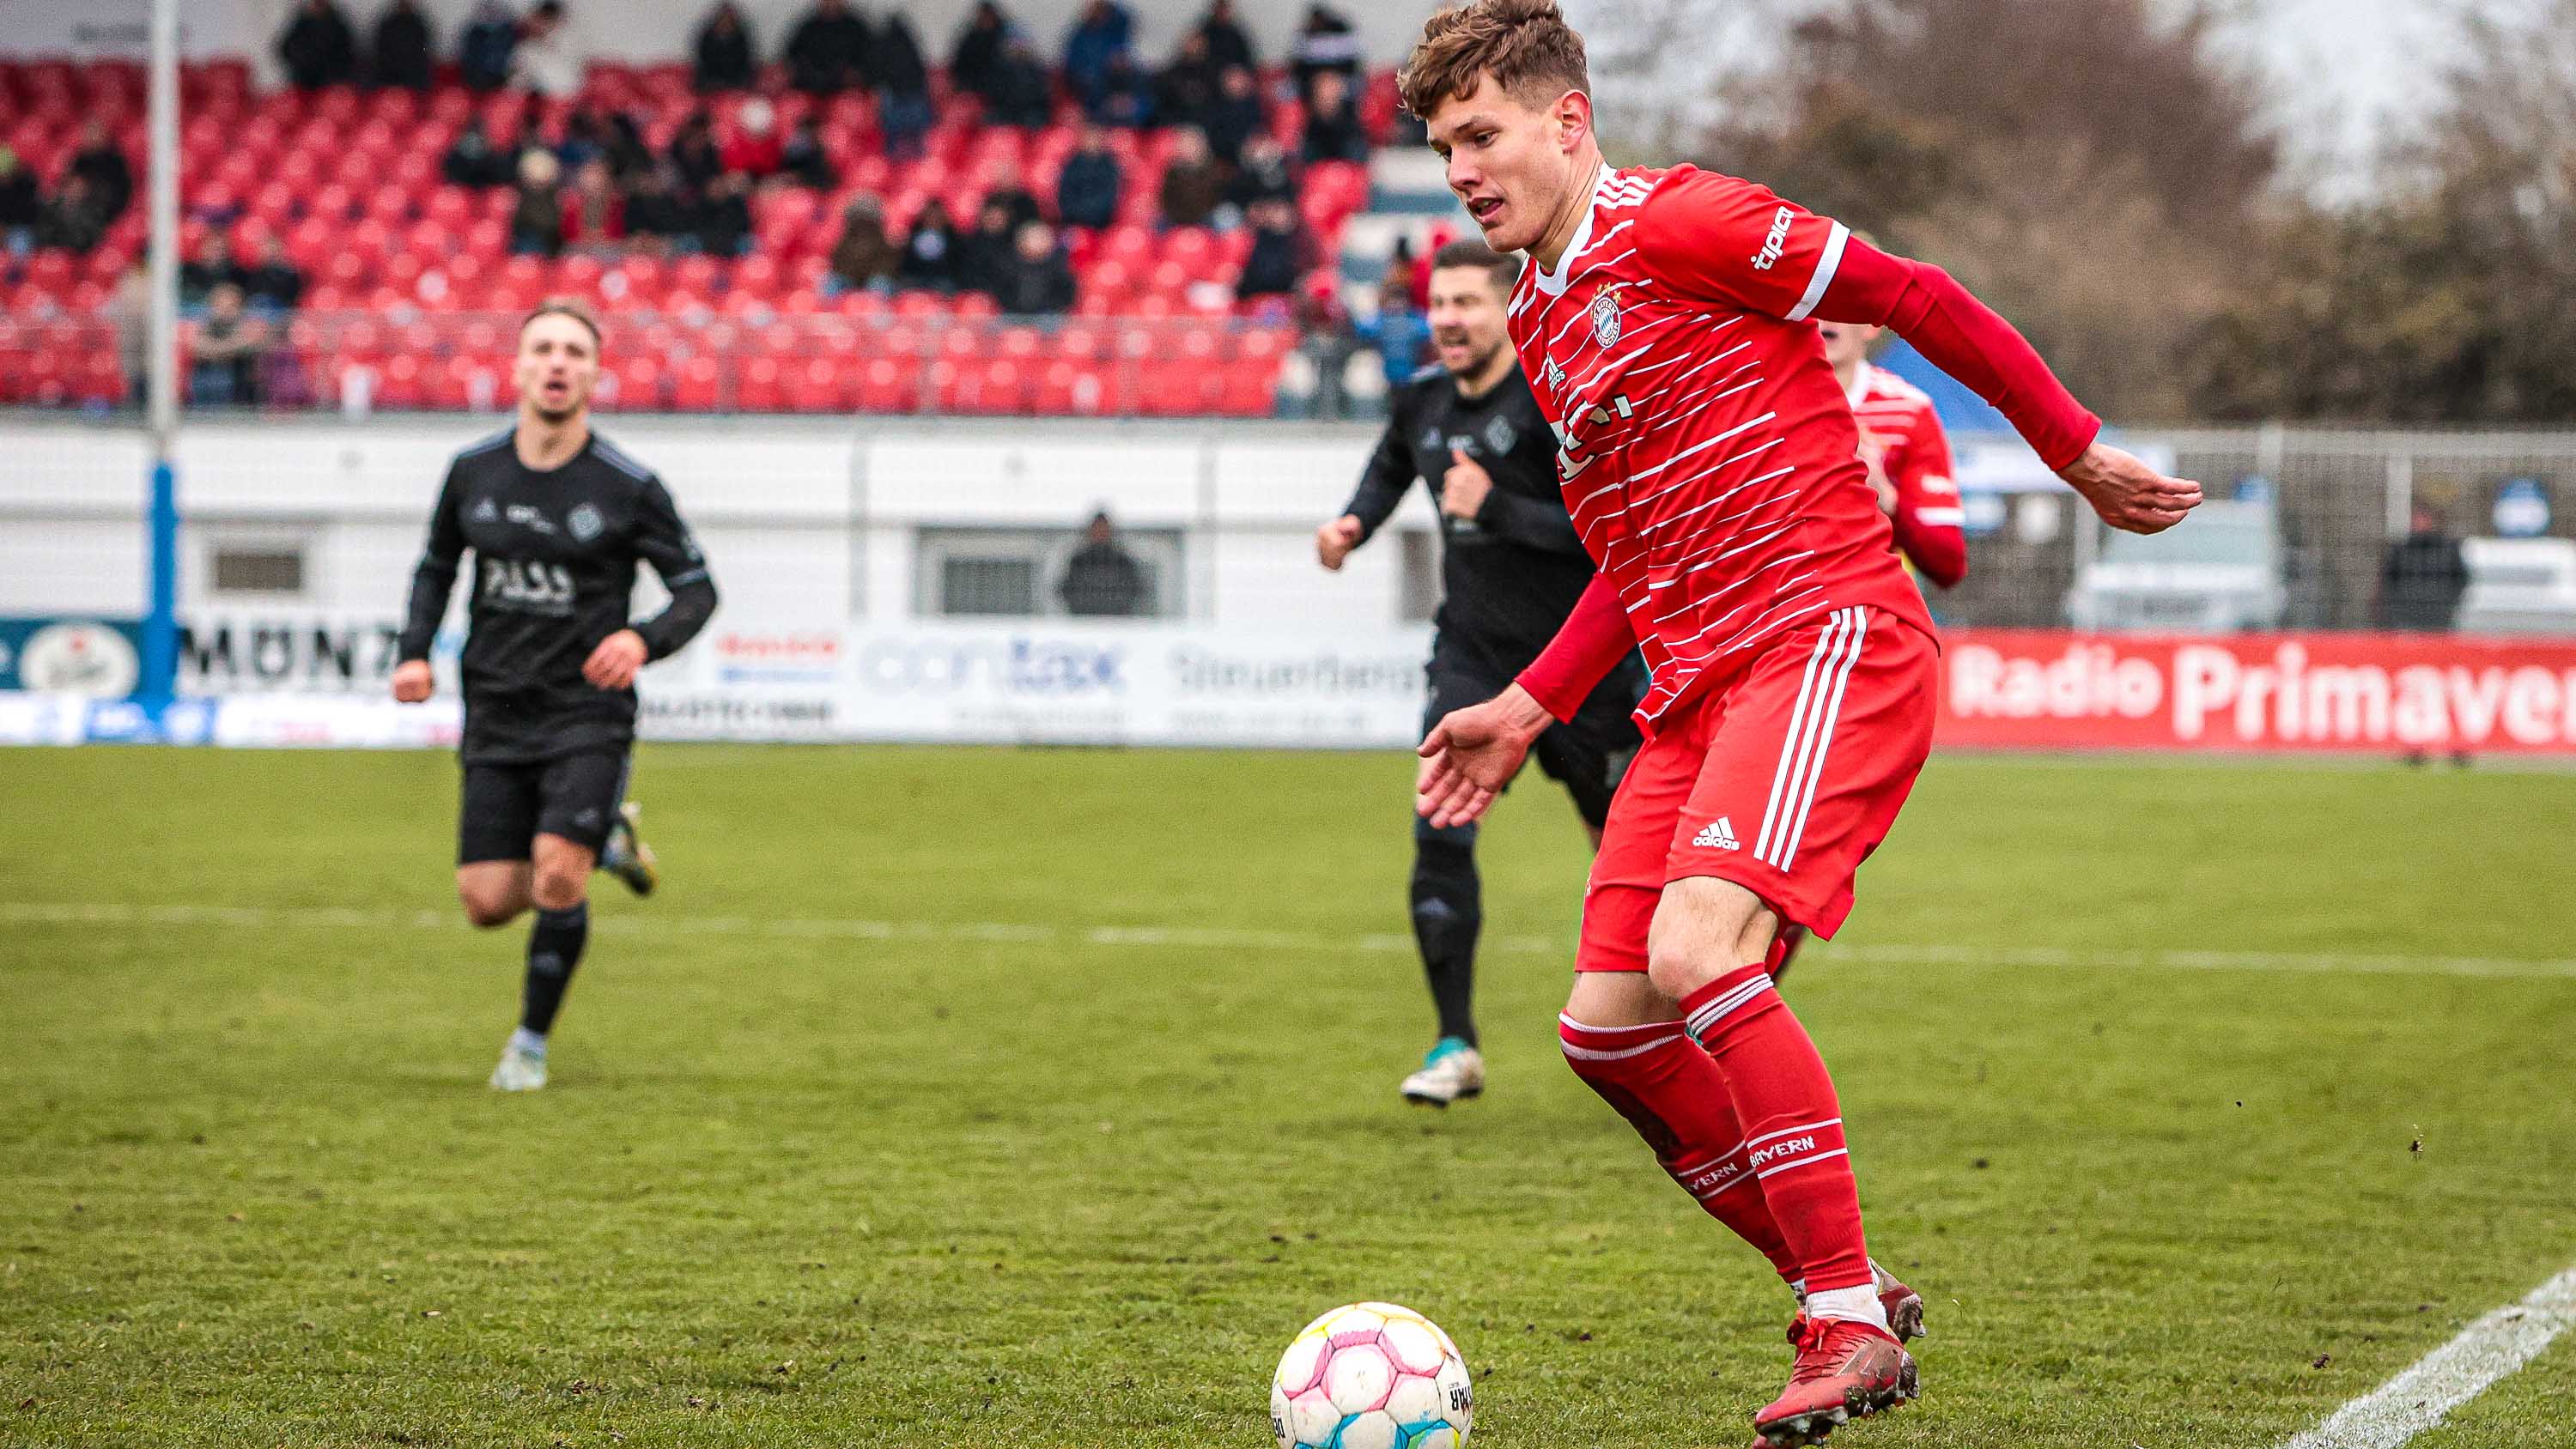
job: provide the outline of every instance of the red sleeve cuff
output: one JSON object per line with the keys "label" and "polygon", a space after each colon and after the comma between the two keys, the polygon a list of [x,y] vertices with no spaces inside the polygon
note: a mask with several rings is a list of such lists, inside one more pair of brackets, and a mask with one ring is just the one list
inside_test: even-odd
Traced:
{"label": "red sleeve cuff", "polygon": [[1555,720],[1570,721],[1595,687],[1637,645],[1616,589],[1606,574],[1597,573],[1554,638],[1516,680]]}

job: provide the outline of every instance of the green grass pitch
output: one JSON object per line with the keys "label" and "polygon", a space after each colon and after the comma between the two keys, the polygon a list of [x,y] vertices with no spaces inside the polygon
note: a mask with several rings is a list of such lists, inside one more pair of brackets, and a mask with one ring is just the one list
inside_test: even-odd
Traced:
{"label": "green grass pitch", "polygon": [[[1488,1097],[1442,1116],[1403,1107],[1392,1089],[1430,1032],[1403,921],[1408,763],[1399,756],[672,747],[645,750],[635,778],[668,883],[642,904],[602,879],[592,948],[559,1027],[549,1091],[502,1099],[481,1084],[514,1013],[522,934],[468,932],[449,895],[455,765],[436,755],[0,752],[0,1104],[0,1444],[1258,1446],[1274,1355],[1316,1311],[1359,1297],[1405,1301],[1450,1329],[1479,1377],[1479,1445],[1740,1447],[1785,1368],[1787,1300],[1753,1255],[1697,1212],[1559,1062],[1553,1038],[1585,858],[1564,797],[1533,775],[1486,828]],[[1929,1298],[1922,1403],[1836,1435],[1836,1445],[2270,1446],[2576,1260],[2576,776],[2482,771],[1968,759],[1939,761],[1864,881],[1854,923],[1787,986],[1838,1071],[1876,1250]],[[2417,1444],[2576,1445],[2576,1335]]]}

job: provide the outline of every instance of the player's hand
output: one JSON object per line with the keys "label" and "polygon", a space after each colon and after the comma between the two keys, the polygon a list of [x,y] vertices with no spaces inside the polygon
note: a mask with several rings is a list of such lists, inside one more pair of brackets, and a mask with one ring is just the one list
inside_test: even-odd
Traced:
{"label": "player's hand", "polygon": [[1319,525],[1315,537],[1317,556],[1321,566],[1330,571],[1338,571],[1348,556],[1360,543],[1364,530],[1363,522],[1355,515],[1346,515]]}
{"label": "player's hand", "polygon": [[1885,470],[1885,448],[1871,435],[1863,433],[1859,455],[1866,468],[1868,480],[1877,496],[1879,508],[1883,514],[1894,516],[1899,503],[1899,492]]}
{"label": "player's hand", "polygon": [[425,660],[413,660],[398,664],[391,676],[392,696],[398,702],[407,704],[424,702],[431,698],[434,691],[434,673],[431,664]]}
{"label": "player's hand", "polygon": [[1418,750],[1424,762],[1417,779],[1417,813],[1438,829],[1469,823],[1479,818],[1519,770],[1532,743],[1553,721],[1544,708],[1517,683],[1490,701],[1445,715],[1433,728]]}
{"label": "player's hand", "polygon": [[647,662],[648,650],[640,635],[633,629],[623,629],[609,636],[598,645],[583,666],[583,677],[601,690],[617,690],[630,687],[641,667]]}
{"label": "player's hand", "polygon": [[2059,473],[2112,528],[2139,534],[2154,534],[2171,527],[2204,500],[2199,482],[2166,477],[2130,453],[2096,441],[2077,461]]}
{"label": "player's hand", "polygon": [[1451,448],[1452,466],[1444,472],[1440,501],[1441,511],[1453,518],[1473,521],[1480,512],[1492,490],[1492,479],[1484,467],[1469,457],[1461,448]]}

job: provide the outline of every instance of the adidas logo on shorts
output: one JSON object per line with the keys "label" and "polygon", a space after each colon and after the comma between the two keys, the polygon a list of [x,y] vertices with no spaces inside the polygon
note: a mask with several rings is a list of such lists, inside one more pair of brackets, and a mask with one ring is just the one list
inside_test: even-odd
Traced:
{"label": "adidas logo on shorts", "polygon": [[1734,835],[1729,818],[1721,817],[1697,834],[1690,843],[1695,848],[1710,848],[1733,851],[1741,849],[1741,841]]}

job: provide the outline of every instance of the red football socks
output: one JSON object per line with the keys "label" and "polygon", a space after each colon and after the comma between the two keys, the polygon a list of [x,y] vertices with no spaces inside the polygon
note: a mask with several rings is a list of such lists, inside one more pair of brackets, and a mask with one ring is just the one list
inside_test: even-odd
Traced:
{"label": "red football socks", "polygon": [[1744,1138],[1743,1158],[1791,1251],[1810,1294],[1872,1283],[1854,1175],[1850,1167],[1836,1093],[1823,1061],[1802,1025],[1775,991],[1764,965],[1755,963],[1727,973],[1681,1001],[1685,1027],[1713,1060]]}
{"label": "red football socks", "polygon": [[1654,1151],[1660,1164],[1706,1211],[1759,1250],[1785,1280],[1795,1282],[1802,1262],[1790,1249],[1755,1178],[1726,1083],[1712,1058],[1673,1021],[1621,1028],[1595,1028],[1561,1016],[1559,1036],[1570,1066],[1581,1079],[1627,1118]]}

